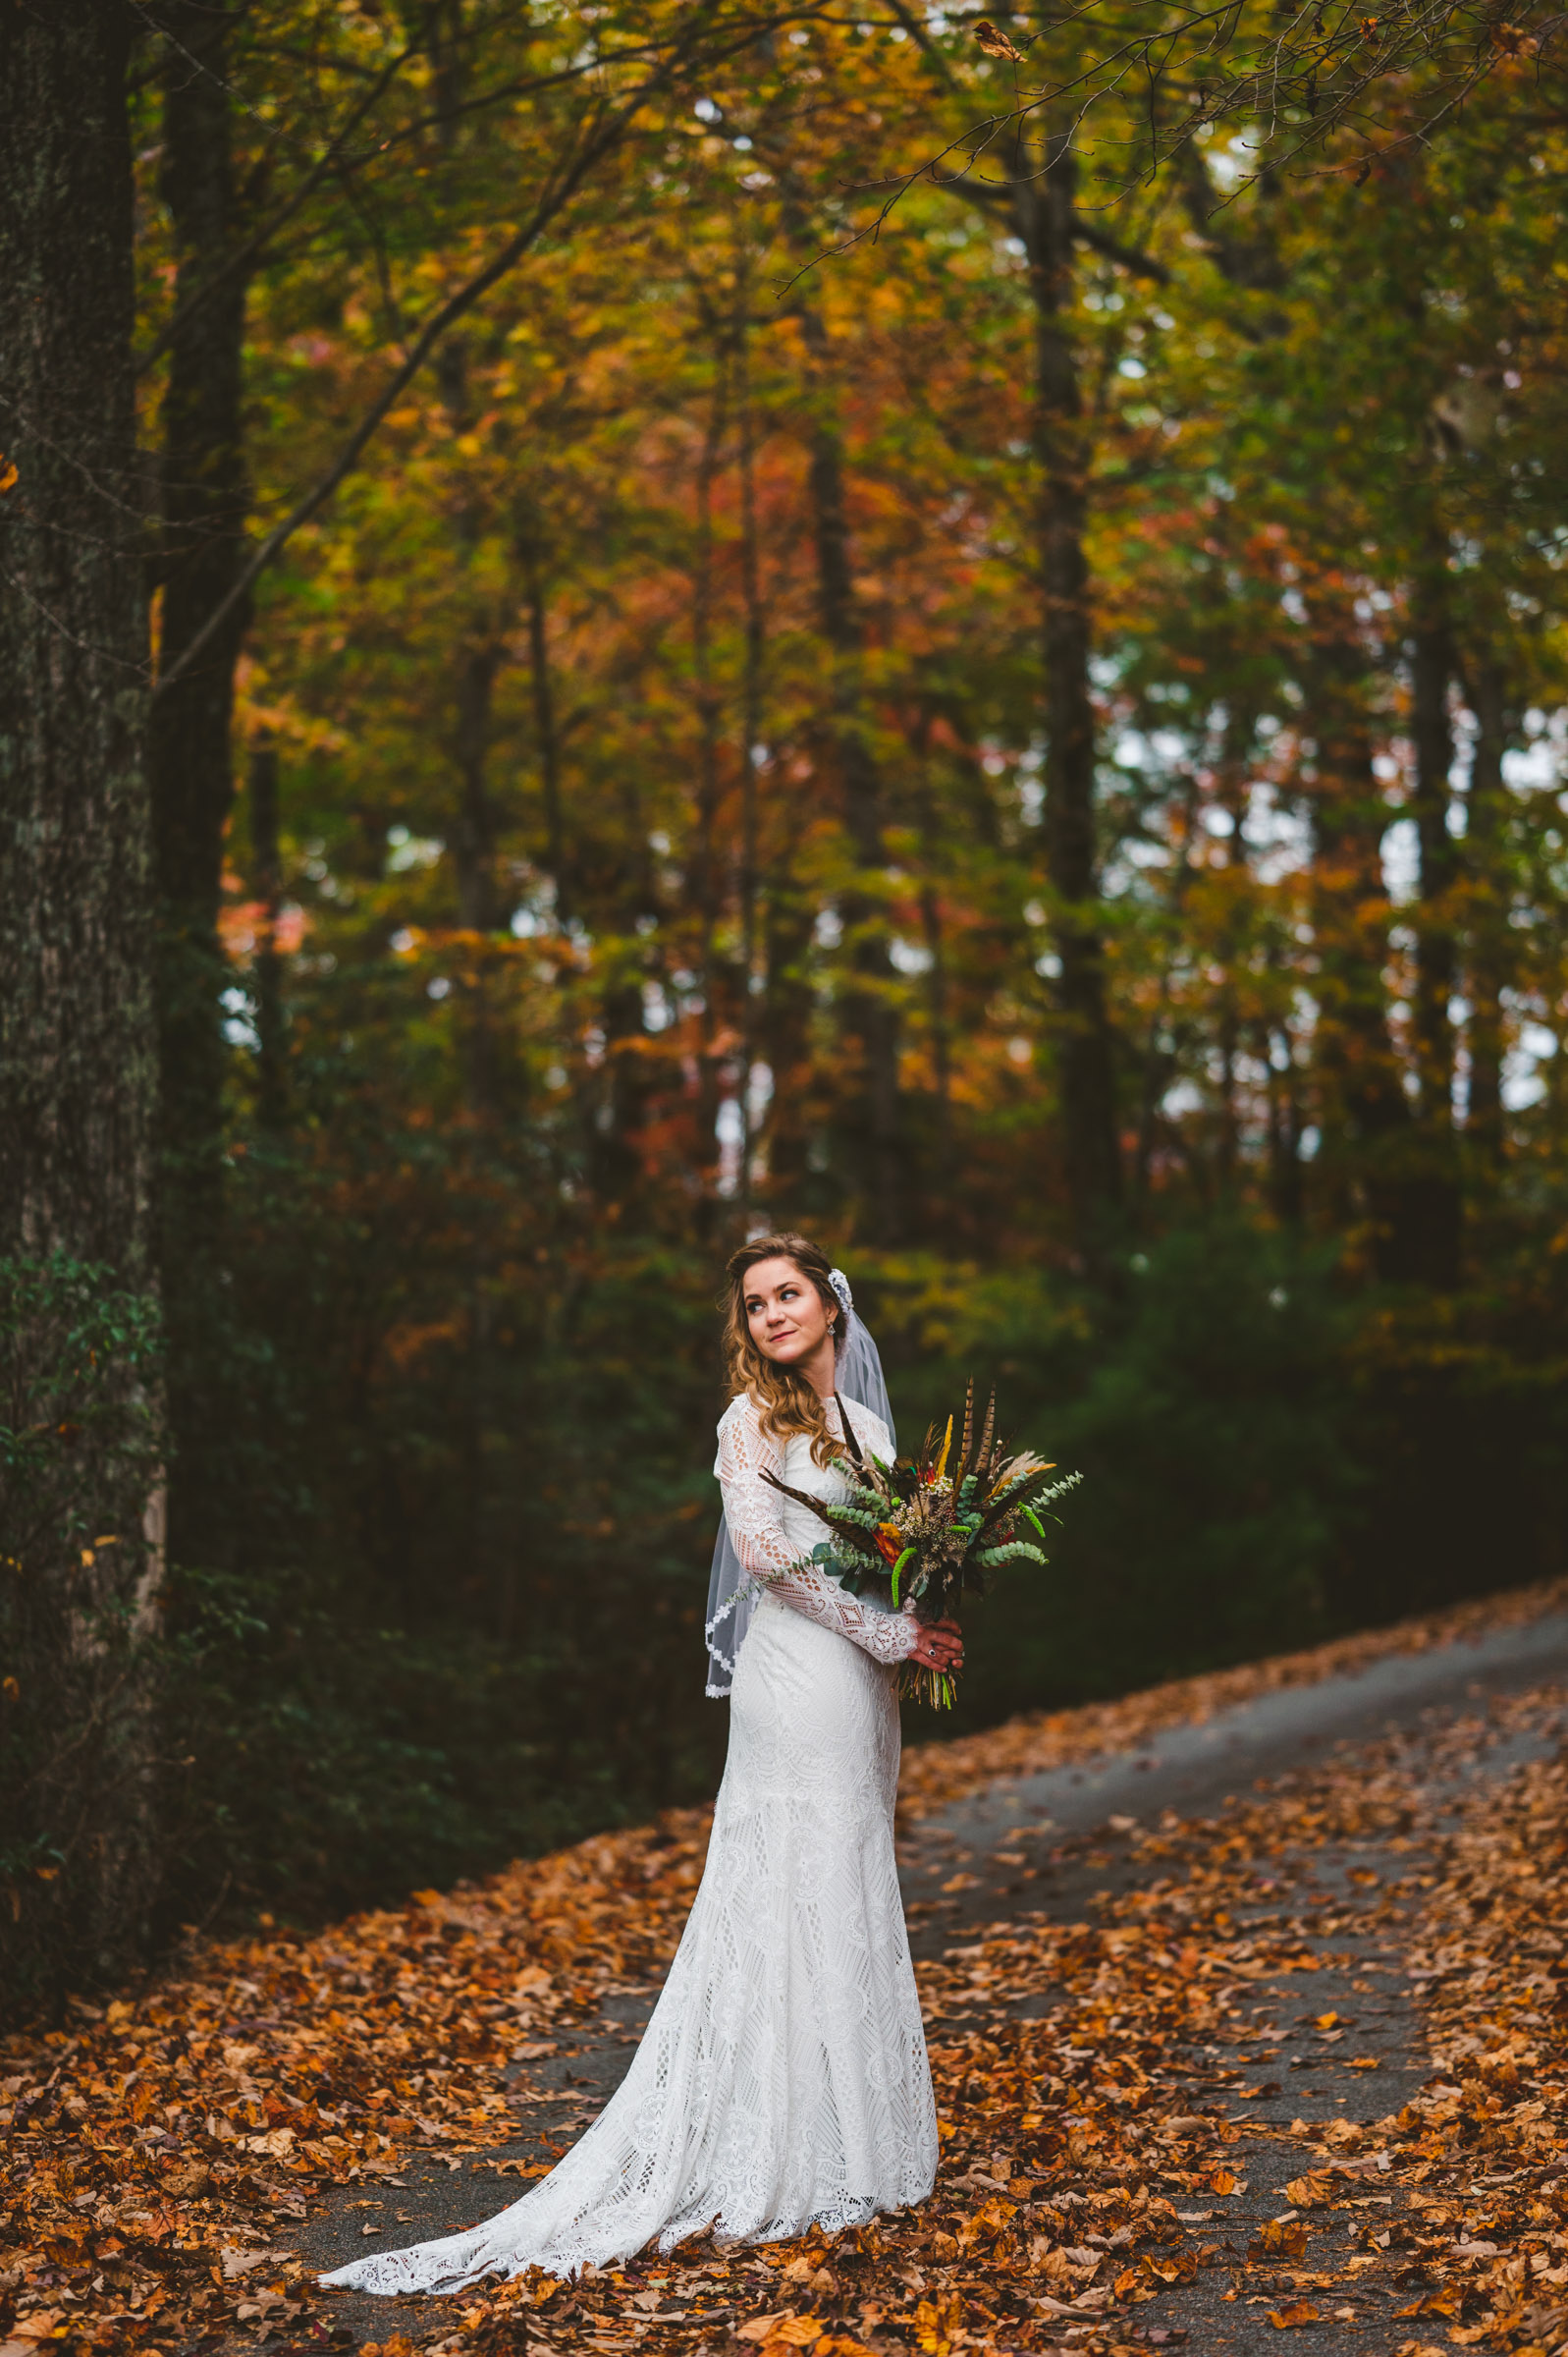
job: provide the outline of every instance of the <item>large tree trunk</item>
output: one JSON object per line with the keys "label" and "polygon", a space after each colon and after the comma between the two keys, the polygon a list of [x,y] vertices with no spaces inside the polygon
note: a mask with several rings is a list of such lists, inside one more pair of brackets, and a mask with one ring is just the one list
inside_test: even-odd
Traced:
{"label": "large tree trunk", "polygon": [[1046,857],[1060,972],[1056,990],[1063,1160],[1075,1250],[1086,1269],[1101,1268],[1121,1189],[1112,1036],[1107,999],[1103,938],[1096,907],[1098,885],[1095,799],[1096,737],[1090,686],[1089,572],[1084,548],[1089,454],[1077,369],[1065,314],[1072,299],[1075,166],[1068,131],[1049,132],[1044,169],[1016,184],[1015,214],[1028,258],[1035,316],[1035,455],[1038,473],[1037,541],[1046,732]]}
{"label": "large tree trunk", "polygon": [[[234,797],[231,735],[235,668],[247,620],[239,607],[191,665],[155,693],[148,741],[160,911],[158,1006],[164,1173],[164,1271],[170,1345],[170,1410],[177,1446],[171,1538],[179,1561],[213,1561],[228,1512],[217,1508],[213,1466],[230,1429],[224,1395],[212,1372],[230,1359],[210,1329],[226,1300],[216,1263],[222,1207],[224,1039],[222,993],[232,979],[218,934],[224,836]],[[169,674],[232,587],[243,560],[247,496],[242,415],[245,272],[227,267],[239,240],[229,76],[229,15],[192,0],[163,0],[158,12],[164,95],[162,185],[173,222],[178,260],[163,413],[163,530],[160,550],[159,671]]]}
{"label": "large tree trunk", "polygon": [[141,740],[146,647],[133,384],[132,180],[125,97],[130,13],[102,0],[56,0],[0,12],[0,436],[15,477],[0,503],[6,547],[0,574],[0,1417],[28,1437],[0,1504],[1,1768],[6,1795],[0,1863],[0,1975],[14,2001],[122,1973],[139,1949],[157,1869],[152,1690],[144,1656],[158,1617],[156,1296],[152,1186],[155,1058],[150,980],[149,830]]}

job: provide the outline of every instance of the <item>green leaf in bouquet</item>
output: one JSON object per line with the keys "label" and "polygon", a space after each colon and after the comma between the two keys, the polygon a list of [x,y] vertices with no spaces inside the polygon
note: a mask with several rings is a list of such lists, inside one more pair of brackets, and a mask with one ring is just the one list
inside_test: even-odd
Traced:
{"label": "green leaf in bouquet", "polygon": [[1009,1541],[995,1547],[978,1551],[973,1558],[973,1562],[988,1567],[995,1567],[1014,1561],[1029,1561],[1045,1566],[1048,1560],[1041,1550],[1028,1541]]}
{"label": "green leaf in bouquet", "polygon": [[829,1509],[836,1520],[842,1524],[852,1524],[860,1528],[876,1530],[886,1518],[886,1507],[871,1510],[863,1509],[845,1503],[836,1503]]}
{"label": "green leaf in bouquet", "polygon": [[764,1468],[762,1478],[772,1486],[804,1507],[842,1538],[847,1545],[881,1562],[880,1553],[868,1543],[861,1540],[853,1528],[845,1526],[840,1509],[830,1507],[819,1498],[784,1482],[768,1468]]}

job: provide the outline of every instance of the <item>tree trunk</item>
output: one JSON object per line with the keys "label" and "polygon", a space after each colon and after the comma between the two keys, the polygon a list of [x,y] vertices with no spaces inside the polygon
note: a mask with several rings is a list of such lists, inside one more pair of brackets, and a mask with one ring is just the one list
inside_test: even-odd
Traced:
{"label": "tree trunk", "polygon": [[760,1125],[753,1113],[753,1077],[759,1022],[758,999],[765,982],[758,956],[758,862],[760,775],[767,758],[762,741],[766,648],[755,469],[755,420],[751,396],[749,278],[741,273],[738,285],[733,360],[740,507],[740,561],[745,648],[742,686],[742,740],[741,815],[737,882],[740,946],[742,1106],[741,1167],[737,1208],[743,1225],[749,1217]]}
{"label": "tree trunk", "polygon": [[[144,1658],[160,1613],[152,1135],[156,1065],[150,979],[150,848],[142,739],[146,638],[133,381],[132,178],[125,96],[131,14],[97,0],[54,0],[0,14],[0,436],[16,478],[0,500],[7,546],[0,581],[0,1194],[2,1418],[27,1436],[0,1506],[0,1646],[9,1677],[0,1696],[0,1772],[8,1799],[0,1854],[0,1980],[22,2001],[123,1973],[139,1950],[158,1867],[152,1688]],[[72,1329],[101,1318],[108,1288],[120,1295],[108,1324],[144,1337],[140,1347],[101,1331],[95,1367],[71,1343]]]}
{"label": "tree trunk", "polygon": [[1502,769],[1509,730],[1503,667],[1489,656],[1471,667],[1467,693],[1477,726],[1468,794],[1467,853],[1472,875],[1473,891],[1467,980],[1470,1009],[1468,1035],[1470,1073],[1467,1131],[1487,1167],[1500,1164],[1504,1149],[1502,1095],[1504,1029],[1502,994],[1510,978],[1508,894],[1502,867],[1506,793]]}
{"label": "tree trunk", "polygon": [[[213,1369],[230,1361],[212,1323],[227,1305],[216,1264],[222,1211],[224,1037],[222,993],[232,979],[218,934],[224,835],[235,796],[231,738],[235,669],[248,613],[239,606],[189,668],[154,696],[147,740],[159,904],[158,1007],[163,1163],[163,1261],[170,1348],[170,1412],[177,1450],[171,1534],[177,1560],[213,1561],[226,1512],[214,1509],[216,1458],[224,1449],[229,1422]],[[162,414],[163,466],[158,666],[168,673],[233,587],[243,560],[247,495],[242,410],[246,272],[223,268],[239,241],[241,222],[234,181],[228,15],[191,0],[164,0],[158,12],[164,97],[162,186],[173,221],[177,260],[168,377]]]}
{"label": "tree trunk", "polygon": [[[864,633],[854,592],[845,495],[843,453],[827,332],[818,313],[804,301],[799,307],[803,341],[811,357],[815,413],[811,436],[808,483],[816,553],[819,627],[829,649],[833,668],[831,738],[845,829],[855,866],[866,873],[885,866],[883,779],[869,740],[862,671]],[[852,977],[843,1000],[845,1027],[858,1049],[860,1073],[841,1099],[839,1121],[850,1141],[852,1178],[863,1215],[880,1241],[897,1241],[905,1223],[905,1174],[898,1075],[900,1023],[891,989],[892,967],[886,927],[876,898],[853,887],[843,895],[840,911]]]}
{"label": "tree trunk", "polygon": [[[724,899],[724,877],[718,839],[721,794],[722,700],[714,670],[715,565],[713,497],[728,421],[729,356],[724,338],[715,332],[714,372],[707,423],[697,470],[697,512],[692,583],[692,656],[698,737],[696,790],[696,842],[688,872],[688,893],[698,923],[697,972],[701,981],[700,1052],[698,1059],[696,1165],[703,1182],[698,1208],[699,1233],[707,1234],[720,1174],[717,1126],[728,1050],[715,1052],[725,1028],[721,1023],[722,985],[717,948]],[[742,1058],[740,1101],[743,1110],[746,1095]],[[745,1144],[742,1140],[742,1195],[744,1191]]]}
{"label": "tree trunk", "polygon": [[1090,686],[1089,575],[1084,547],[1089,455],[1076,363],[1065,318],[1072,298],[1074,162],[1069,132],[1051,130],[1043,170],[1014,187],[1015,214],[1026,250],[1035,315],[1035,456],[1038,473],[1037,534],[1046,732],[1046,861],[1060,972],[1056,994],[1063,1158],[1075,1253],[1086,1270],[1101,1270],[1121,1191],[1112,1034],[1107,1001],[1103,939],[1095,906],[1098,888],[1095,797],[1096,737]]}
{"label": "tree trunk", "polygon": [[1304,1211],[1303,1169],[1300,1152],[1303,1125],[1293,1042],[1288,1028],[1281,1026],[1272,1035],[1266,1024],[1259,1028],[1259,1054],[1267,1069],[1268,1109],[1269,1198],[1274,1217],[1290,1228],[1300,1227]]}
{"label": "tree trunk", "polygon": [[1447,699],[1455,657],[1440,550],[1434,550],[1427,576],[1416,587],[1412,634],[1413,735],[1415,758],[1413,804],[1420,848],[1420,889],[1416,913],[1415,1040],[1421,1095],[1417,1138],[1420,1165],[1412,1169],[1404,1193],[1405,1255],[1422,1282],[1449,1290],[1458,1283],[1462,1214],[1457,1145],[1451,1110],[1456,1041],[1449,1010],[1458,974],[1455,916],[1461,853],[1447,823],[1454,745]]}
{"label": "tree trunk", "polygon": [[1374,740],[1362,694],[1363,656],[1354,638],[1326,647],[1314,687],[1319,774],[1312,804],[1318,1016],[1316,1048],[1323,1170],[1330,1220],[1338,1229],[1353,1225],[1357,1192],[1368,1224],[1374,1269],[1385,1281],[1410,1281],[1413,1275],[1408,1205],[1413,1119],[1388,1022],[1383,975],[1391,917],[1382,875],[1380,847],[1388,816],[1374,766]]}
{"label": "tree trunk", "polygon": [[531,526],[519,527],[517,546],[524,570],[529,636],[530,680],[537,754],[545,815],[545,864],[555,889],[555,911],[558,922],[565,924],[573,912],[574,903],[566,845],[562,792],[562,752],[549,654],[546,595],[541,550]]}
{"label": "tree trunk", "polygon": [[287,1045],[278,934],[282,894],[278,802],[279,763],[276,744],[268,735],[254,744],[250,755],[248,790],[252,891],[258,904],[253,998],[257,1047],[256,1116],[262,1135],[277,1139],[287,1122]]}

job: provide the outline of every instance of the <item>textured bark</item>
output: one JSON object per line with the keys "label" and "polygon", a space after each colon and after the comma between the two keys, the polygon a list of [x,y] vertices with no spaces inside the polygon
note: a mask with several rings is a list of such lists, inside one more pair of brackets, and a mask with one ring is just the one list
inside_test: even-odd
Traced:
{"label": "textured bark", "polygon": [[191,0],[161,0],[158,56],[164,95],[162,190],[171,212],[178,257],[162,428],[162,524],[157,563],[159,586],[158,671],[148,738],[159,910],[157,980],[163,1178],[163,1271],[170,1344],[170,1411],[176,1446],[170,1531],[177,1560],[222,1562],[230,1523],[219,1466],[231,1431],[226,1396],[213,1374],[235,1362],[217,1328],[229,1308],[219,1270],[223,1161],[222,1093],[227,1060],[222,993],[233,982],[218,933],[224,837],[234,801],[232,736],[234,674],[248,613],[242,602],[179,677],[168,677],[234,586],[243,561],[247,493],[243,445],[243,344],[247,278],[243,268],[225,268],[243,233],[234,180],[228,13]]}
{"label": "textured bark", "polygon": [[1121,1192],[1112,1033],[1108,1010],[1103,938],[1096,911],[1098,885],[1095,797],[1096,737],[1090,686],[1089,571],[1084,546],[1089,450],[1075,358],[1065,316],[1072,295],[1075,168],[1069,134],[1052,130],[1043,170],[1015,187],[1015,213],[1028,257],[1035,320],[1034,444],[1039,485],[1036,523],[1046,732],[1046,864],[1054,909],[1055,945],[1061,967],[1056,994],[1063,1157],[1075,1247],[1085,1267],[1099,1267]]}
{"label": "textured bark", "polygon": [[[52,0],[0,14],[0,442],[19,474],[0,507],[0,1257],[94,1264],[87,1299],[113,1286],[143,1316],[155,1300],[152,1176],[155,1063],[150,979],[149,835],[142,740],[146,643],[141,573],[142,488],[135,451],[131,164],[124,98],[130,15],[100,0]],[[150,1457],[128,1442],[129,1424],[156,1417],[153,1387],[130,1358],[110,1353],[90,1383],[96,1404],[67,1461],[6,1491],[0,1548],[0,1620],[16,1686],[0,1704],[0,1733],[11,1775],[2,1844],[16,1879],[0,1909],[5,1977],[16,1987],[106,1977],[125,1968],[138,1948],[157,1867],[150,1689],[138,1649],[155,1624],[160,1568]],[[7,1416],[26,1425],[58,1378],[65,1335],[52,1282],[10,1291]],[[25,1863],[54,1858],[49,1881]]]}

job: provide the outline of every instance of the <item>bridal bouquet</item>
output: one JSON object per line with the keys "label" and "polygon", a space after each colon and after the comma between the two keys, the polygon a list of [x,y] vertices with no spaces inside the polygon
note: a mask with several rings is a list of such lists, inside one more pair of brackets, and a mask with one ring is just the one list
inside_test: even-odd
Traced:
{"label": "bridal bouquet", "polygon": [[[921,1619],[934,1621],[955,1612],[964,1593],[984,1594],[986,1573],[1013,1562],[1046,1564],[1040,1512],[1082,1479],[1075,1473],[1052,1482],[1054,1467],[1027,1451],[1008,1456],[996,1437],[994,1391],[982,1426],[976,1427],[973,1381],[968,1387],[957,1453],[953,1454],[953,1417],[949,1416],[940,1443],[933,1425],[916,1455],[888,1463],[859,1447],[848,1408],[838,1400],[846,1446],[836,1466],[851,1485],[843,1501],[824,1501],[766,1473],[773,1486],[807,1507],[828,1525],[832,1535],[811,1556],[854,1594],[890,1580],[894,1607],[911,1600]],[[900,1691],[938,1707],[951,1707],[955,1687],[949,1673],[907,1666]]]}

